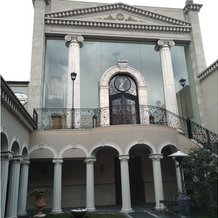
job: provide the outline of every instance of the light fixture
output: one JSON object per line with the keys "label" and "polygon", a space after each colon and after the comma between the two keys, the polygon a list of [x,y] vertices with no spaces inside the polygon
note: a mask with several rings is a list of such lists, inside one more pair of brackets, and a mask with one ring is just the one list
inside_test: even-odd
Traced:
{"label": "light fixture", "polygon": [[184,87],[186,83],[186,79],[182,78],[179,80],[180,85]]}
{"label": "light fixture", "polygon": [[71,74],[71,78],[74,82],[75,81],[77,74],[78,73],[72,72]]}
{"label": "light fixture", "polygon": [[105,168],[104,169],[104,164],[101,164],[100,167],[100,171],[103,172],[104,172]]}
{"label": "light fixture", "polygon": [[193,218],[193,214],[191,202],[191,198],[187,196],[186,197],[186,192],[185,187],[183,174],[182,169],[182,162],[183,158],[188,157],[189,157],[189,155],[184,153],[180,151],[178,151],[170,155],[167,156],[174,158],[179,164],[180,173],[181,181],[181,185],[182,191],[179,197],[178,198],[178,202],[179,210],[181,217]]}
{"label": "light fixture", "polygon": [[75,121],[75,116],[74,101],[74,82],[76,78],[77,74],[78,73],[72,72],[71,74],[71,78],[73,82],[72,87],[72,104],[71,119],[71,128],[74,129],[75,128],[74,119]]}
{"label": "light fixture", "polygon": [[47,174],[47,167],[46,164],[43,168],[43,174]]}

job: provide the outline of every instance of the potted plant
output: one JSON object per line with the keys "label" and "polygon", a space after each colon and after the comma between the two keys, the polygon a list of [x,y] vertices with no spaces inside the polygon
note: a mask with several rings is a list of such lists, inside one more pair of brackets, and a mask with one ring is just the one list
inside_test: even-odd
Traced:
{"label": "potted plant", "polygon": [[42,217],[46,215],[44,214],[42,214],[42,210],[46,205],[46,198],[49,193],[49,191],[43,188],[37,188],[33,190],[32,190],[30,194],[30,197],[35,196],[35,204],[34,206],[38,208],[38,214],[34,216],[38,217]]}

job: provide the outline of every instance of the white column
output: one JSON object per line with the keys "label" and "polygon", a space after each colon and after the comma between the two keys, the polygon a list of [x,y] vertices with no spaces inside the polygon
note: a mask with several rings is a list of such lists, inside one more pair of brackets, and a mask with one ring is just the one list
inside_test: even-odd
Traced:
{"label": "white column", "polygon": [[[66,42],[66,46],[69,48],[68,59],[68,82],[67,101],[67,108],[72,108],[72,99],[73,89],[72,91],[73,83],[71,77],[71,73],[74,72],[77,74],[76,78],[74,82],[74,107],[75,109],[80,108],[80,45],[83,41],[84,40],[83,36],[79,35],[66,35],[65,38]],[[70,126],[71,124],[71,119],[70,115],[67,119],[69,124]],[[75,119],[75,127],[76,129],[79,121],[79,120]]]}
{"label": "white column", "polygon": [[5,216],[5,206],[6,202],[7,188],[8,176],[9,162],[10,160],[13,156],[11,152],[1,152],[1,217],[4,218]]}
{"label": "white column", "polygon": [[129,155],[120,155],[119,157],[120,161],[121,173],[121,180],[122,198],[122,207],[121,212],[126,213],[133,212],[133,210],[131,206],[130,188],[129,175],[129,167],[128,165]]}
{"label": "white column", "polygon": [[6,218],[16,218],[17,216],[18,198],[19,179],[20,173],[20,163],[22,162],[22,158],[20,157],[14,157],[10,162],[10,172],[9,187],[7,203]]}
{"label": "white column", "polygon": [[162,154],[153,154],[148,156],[150,157],[148,158],[152,159],[153,168],[154,182],[155,200],[156,204],[155,209],[158,210],[165,207],[161,204],[161,206],[159,202],[160,200],[164,200],[163,189],[162,176],[160,160],[161,158],[162,160],[163,156]]}
{"label": "white column", "polygon": [[62,213],[61,205],[62,189],[62,165],[63,161],[62,158],[55,158],[53,159],[54,167],[54,171],[53,188],[53,207],[51,211],[51,213],[55,214],[59,214]]}
{"label": "white column", "polygon": [[28,181],[29,167],[30,161],[27,159],[26,159],[21,163],[21,167],[20,172],[21,170],[20,176],[19,193],[18,208],[18,212],[16,213],[20,216],[25,215],[27,214],[26,207],[27,199],[27,195]]}
{"label": "white column", "polygon": [[94,193],[94,162],[97,160],[94,158],[88,158],[83,162],[86,162],[86,210],[89,211],[95,211],[96,209],[95,210]]}
{"label": "white column", "polygon": [[165,99],[166,109],[176,114],[178,114],[178,108],[177,103],[175,86],[174,79],[172,62],[171,57],[170,47],[174,46],[175,44],[175,42],[174,41],[162,40],[158,40],[156,47],[155,45],[155,50],[158,51],[160,51],[160,55],[162,68],[162,73],[164,89]]}

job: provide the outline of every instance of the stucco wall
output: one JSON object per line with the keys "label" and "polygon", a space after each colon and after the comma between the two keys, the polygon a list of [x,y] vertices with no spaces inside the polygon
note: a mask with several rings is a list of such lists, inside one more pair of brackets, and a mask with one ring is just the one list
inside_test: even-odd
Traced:
{"label": "stucco wall", "polygon": [[216,133],[218,133],[218,68],[216,68],[216,70],[209,75],[200,82],[201,84],[204,102],[205,106],[207,122],[207,128],[212,131]]}

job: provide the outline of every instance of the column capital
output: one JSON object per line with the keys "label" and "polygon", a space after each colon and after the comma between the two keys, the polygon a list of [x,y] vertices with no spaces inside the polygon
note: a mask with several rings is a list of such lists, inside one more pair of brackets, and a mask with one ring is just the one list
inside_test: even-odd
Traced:
{"label": "column capital", "polygon": [[129,159],[129,155],[119,155],[119,160],[123,161],[124,160],[128,161]]}
{"label": "column capital", "polygon": [[149,157],[150,159],[159,161],[161,161],[159,160],[163,158],[163,154],[153,154],[149,155]]}
{"label": "column capital", "polygon": [[83,161],[86,163],[92,163],[96,162],[96,158],[87,158]]}
{"label": "column capital", "polygon": [[16,162],[21,163],[23,162],[23,156],[14,156],[11,160],[12,162]]}
{"label": "column capital", "polygon": [[27,165],[27,166],[31,163],[29,159],[23,159],[22,165]]}
{"label": "column capital", "polygon": [[79,44],[83,42],[84,41],[84,37],[81,35],[71,34],[69,34],[65,36],[66,44],[67,48],[71,43],[78,43]]}
{"label": "column capital", "polygon": [[63,158],[53,158],[52,162],[55,163],[57,163],[62,164],[63,162]]}
{"label": "column capital", "polygon": [[13,152],[11,151],[4,151],[6,152],[1,152],[1,158],[4,159],[9,159],[9,160],[13,158]]}
{"label": "column capital", "polygon": [[158,40],[156,45],[154,49],[156,50],[154,51],[159,51],[163,48],[169,47],[167,48],[169,48],[174,46],[175,44],[176,43],[172,40],[167,40],[162,39]]}

